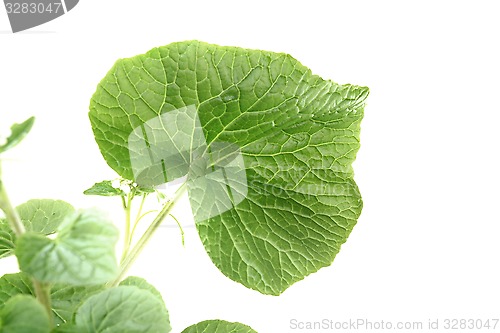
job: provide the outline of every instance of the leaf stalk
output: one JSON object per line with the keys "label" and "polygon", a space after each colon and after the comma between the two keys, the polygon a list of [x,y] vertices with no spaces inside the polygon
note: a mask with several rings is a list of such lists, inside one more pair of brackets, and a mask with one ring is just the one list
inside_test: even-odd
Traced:
{"label": "leaf stalk", "polygon": [[[1,178],[1,166],[0,169],[0,209],[3,210],[10,225],[13,231],[18,237],[25,233],[26,231],[25,227],[20,218],[18,213],[11,203],[3,182]],[[50,285],[44,284],[33,278],[32,280],[36,297],[46,310],[48,315],[51,328],[54,327],[54,323],[52,311],[50,291]]]}
{"label": "leaf stalk", "polygon": [[118,285],[123,279],[126,275],[133,264],[137,259],[143,250],[163,221],[170,213],[174,207],[178,200],[184,193],[186,190],[186,182],[179,187],[175,193],[173,198],[167,201],[159,213],[152,222],[148,228],[145,232],[121,263],[120,268],[119,274],[115,280],[108,284],[108,286],[113,287]]}

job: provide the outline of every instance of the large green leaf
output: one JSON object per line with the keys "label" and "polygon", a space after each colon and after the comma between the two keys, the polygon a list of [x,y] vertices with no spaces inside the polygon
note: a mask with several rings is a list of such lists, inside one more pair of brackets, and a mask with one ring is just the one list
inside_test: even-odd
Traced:
{"label": "large green leaf", "polygon": [[[60,284],[56,284],[51,287],[51,302],[55,324],[59,325],[71,321],[74,314],[79,306],[85,299],[98,292],[103,290],[103,285],[97,286],[77,287]],[[9,299],[17,295],[35,295],[31,279],[26,273],[17,273],[15,274],[6,274],[0,278],[0,311]]]}
{"label": "large green leaf", "polygon": [[207,320],[191,326],[182,331],[182,333],[258,333],[250,327],[239,323],[235,323],[219,320]]}
{"label": "large green leaf", "polygon": [[18,295],[7,301],[0,311],[0,333],[49,333],[50,329],[49,318],[42,305],[32,296]]}
{"label": "large green leaf", "polygon": [[[16,207],[20,218],[26,229],[28,231],[49,235],[55,233],[57,229],[65,217],[74,212],[73,206],[66,202],[61,200],[43,199],[33,199]],[[7,221],[0,219],[0,258],[6,257],[13,254],[16,238]]]}
{"label": "large green leaf", "polygon": [[217,267],[230,278],[265,294],[279,294],[295,282],[331,263],[350,233],[361,212],[362,200],[353,178],[352,164],[359,148],[359,131],[368,88],[350,85],[341,85],[320,78],[289,55],[278,53],[218,46],[195,41],[187,41],[156,48],[143,55],[119,60],[100,83],[91,101],[89,115],[97,143],[107,163],[124,178],[156,185],[189,173],[188,190],[199,233],[207,252]]}
{"label": "large green leaf", "polygon": [[87,299],[77,311],[75,317],[75,325],[78,331],[84,333],[167,333],[171,331],[168,314],[162,301],[155,295],[148,290],[133,286],[120,286],[114,288],[108,289]]}
{"label": "large green leaf", "polygon": [[118,238],[118,231],[114,225],[104,217],[102,213],[94,210],[77,211],[66,218],[58,229],[58,233],[56,239],[50,239],[39,234],[31,233],[23,234],[18,240],[16,246],[16,255],[18,259],[20,269],[42,282],[55,283],[63,283],[73,285],[96,285],[105,283],[117,276],[117,265],[114,248]]}
{"label": "large green leaf", "polygon": [[13,124],[11,127],[11,132],[9,136],[5,138],[5,142],[0,143],[0,154],[12,148],[22,141],[27,134],[28,134],[32,127],[36,118],[31,117],[19,124]]}

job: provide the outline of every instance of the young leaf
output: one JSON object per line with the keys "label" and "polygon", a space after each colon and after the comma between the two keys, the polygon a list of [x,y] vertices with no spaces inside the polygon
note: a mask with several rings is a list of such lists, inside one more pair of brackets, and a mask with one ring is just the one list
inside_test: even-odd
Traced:
{"label": "young leaf", "polygon": [[87,333],[167,333],[171,331],[168,314],[163,303],[152,292],[133,286],[121,286],[108,289],[87,299],[76,312],[75,318],[74,322],[78,332]]}
{"label": "young leaf", "polygon": [[[43,199],[33,199],[16,207],[21,220],[25,227],[26,231],[30,231],[47,235],[54,234],[65,217],[74,212],[74,208],[68,203],[61,200]],[[6,221],[0,219],[0,258],[6,257],[13,254],[16,237],[14,233]]]}
{"label": "young leaf", "polygon": [[[77,287],[60,284],[56,284],[51,287],[51,302],[54,318],[54,323],[57,325],[70,322],[79,305],[86,299],[92,295],[103,290],[104,286]],[[31,279],[26,273],[17,273],[15,274],[6,274],[0,278],[0,312],[8,300],[17,295],[35,295]]]}
{"label": "young leaf", "polygon": [[30,117],[30,118],[20,124],[15,124],[11,126],[11,132],[9,136],[5,139],[5,143],[0,143],[0,154],[12,148],[22,141],[27,134],[28,134],[32,127],[34,123],[35,119],[34,117]]}
{"label": "young leaf", "polygon": [[[124,196],[127,194],[119,187],[117,188],[113,186],[113,181],[101,181],[103,182],[96,183],[90,188],[84,191],[85,196],[86,195],[111,196]],[[142,186],[135,186],[135,195],[137,196],[141,195],[155,192],[154,188]]]}
{"label": "young leaf", "polygon": [[119,188],[117,188],[113,187],[112,182],[112,181],[107,180],[109,181],[104,181],[97,183],[95,183],[92,187],[82,192],[86,195],[110,196],[123,196],[127,194]]}
{"label": "young leaf", "polygon": [[104,218],[100,212],[92,210],[86,210],[77,212],[67,217],[59,227],[57,237],[53,240],[41,235],[33,233],[23,234],[16,243],[16,255],[18,259],[20,269],[36,278],[39,282],[62,283],[73,285],[96,285],[106,283],[117,275],[117,265],[114,248],[118,238],[118,231],[112,223]]}
{"label": "young leaf", "polygon": [[[278,295],[291,285],[323,267],[330,265],[349,235],[361,212],[362,200],[353,178],[352,164],[359,148],[359,131],[368,88],[350,85],[341,85],[320,78],[289,55],[255,50],[218,46],[195,41],[170,44],[132,58],[119,60],[100,83],[91,101],[89,116],[97,143],[105,160],[120,176],[140,183],[141,179],[154,185],[191,173],[188,192],[200,235],[207,252],[217,267],[230,278],[262,293]],[[212,162],[217,155],[222,161]]]}
{"label": "young leaf", "polygon": [[7,301],[0,312],[0,332],[5,333],[49,333],[50,329],[49,318],[42,305],[32,296],[18,295]]}
{"label": "young leaf", "polygon": [[258,333],[250,327],[239,323],[235,323],[219,320],[207,320],[191,326],[182,331],[182,333]]}

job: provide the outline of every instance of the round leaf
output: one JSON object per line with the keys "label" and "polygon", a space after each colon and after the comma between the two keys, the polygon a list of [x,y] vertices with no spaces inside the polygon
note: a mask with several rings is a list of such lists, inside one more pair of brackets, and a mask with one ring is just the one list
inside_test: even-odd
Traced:
{"label": "round leaf", "polygon": [[53,240],[39,234],[31,233],[23,234],[18,240],[16,246],[16,255],[18,259],[20,269],[42,282],[53,283],[62,283],[74,285],[96,285],[105,283],[116,277],[118,271],[114,248],[118,238],[118,231],[112,223],[104,218],[102,213],[92,210],[77,212],[67,217],[59,227],[57,237]]}
{"label": "round leaf", "polygon": [[79,332],[86,333],[167,333],[171,331],[168,314],[163,303],[152,292],[133,286],[121,286],[108,289],[87,299],[76,312],[75,319],[75,324]]}
{"label": "round leaf", "polygon": [[230,278],[263,293],[277,295],[309,274],[331,264],[356,223],[362,209],[362,199],[353,178],[352,164],[359,148],[359,132],[368,88],[324,80],[289,55],[263,51],[213,45],[195,41],[187,41],[156,48],[145,54],[118,61],[100,83],[91,101],[89,116],[97,143],[107,163],[124,178],[156,185],[188,174],[188,192],[199,233],[208,254],[217,267]]}

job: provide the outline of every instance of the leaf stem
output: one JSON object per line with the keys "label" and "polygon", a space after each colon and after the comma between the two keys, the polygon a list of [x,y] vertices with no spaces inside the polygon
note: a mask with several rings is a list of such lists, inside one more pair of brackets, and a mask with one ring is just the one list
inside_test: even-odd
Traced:
{"label": "leaf stem", "polygon": [[125,225],[124,244],[121,261],[123,262],[127,255],[131,245],[131,211],[132,201],[134,197],[135,193],[134,189],[132,191],[128,193],[127,199],[127,203],[123,205],[125,212]]}
{"label": "leaf stem", "polygon": [[0,169],[0,209],[3,210],[10,225],[16,236],[19,236],[26,232],[25,227],[20,218],[17,212],[12,205],[8,196],[1,178],[1,167]]}
{"label": "leaf stem", "polygon": [[125,198],[122,194],[120,197],[121,197],[122,205],[124,210],[128,209],[127,208],[127,204],[125,200]]}
{"label": "leaf stem", "polygon": [[[3,210],[10,225],[15,234],[19,237],[26,232],[25,227],[20,218],[18,213],[11,203],[1,178],[1,165],[0,168],[0,209]],[[36,297],[46,310],[48,315],[51,327],[53,327],[54,323],[52,311],[50,291],[50,286],[42,283],[33,278],[32,280]]]}
{"label": "leaf stem", "polygon": [[177,224],[180,230],[182,241],[182,245],[185,246],[185,234],[181,224],[180,223],[174,215],[170,214],[169,213],[170,218],[171,216]]}
{"label": "leaf stem", "polygon": [[35,293],[38,300],[44,307],[47,312],[49,316],[49,321],[51,329],[53,326],[54,328],[54,320],[52,310],[51,298],[51,294],[50,291],[51,287],[49,284],[45,284],[40,282],[35,279],[32,279]]}
{"label": "leaf stem", "polygon": [[164,219],[168,216],[178,200],[186,190],[186,182],[179,187],[175,193],[173,198],[167,201],[159,213],[152,222],[151,224],[126,257],[122,262],[120,266],[120,271],[116,279],[108,285],[113,287],[118,285],[126,275],[128,271],[136,260]]}
{"label": "leaf stem", "polygon": [[133,240],[133,236],[135,235],[135,232],[139,222],[142,218],[142,217],[148,213],[148,211],[146,214],[142,214],[142,212],[147,195],[147,193],[144,193],[142,196],[141,202],[133,225],[132,228],[130,235],[130,244],[131,244]]}

